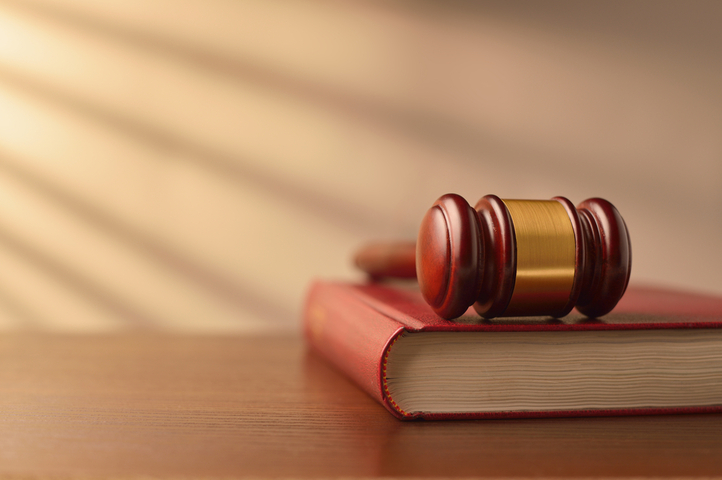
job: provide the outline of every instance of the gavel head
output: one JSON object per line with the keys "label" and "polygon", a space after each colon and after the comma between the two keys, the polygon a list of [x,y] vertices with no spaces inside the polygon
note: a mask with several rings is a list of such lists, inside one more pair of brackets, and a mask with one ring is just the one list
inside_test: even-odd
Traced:
{"label": "gavel head", "polygon": [[580,312],[590,317],[598,317],[611,311],[625,292],[631,271],[631,245],[625,222],[612,204],[600,198],[587,199],[576,208],[567,198],[557,197],[547,201],[529,200],[503,200],[493,195],[484,196],[473,209],[460,195],[448,194],[438,199],[423,218],[416,246],[416,271],[422,295],[437,314],[448,319],[459,317],[472,305],[482,317],[541,315],[560,317],[568,314],[575,305]]}

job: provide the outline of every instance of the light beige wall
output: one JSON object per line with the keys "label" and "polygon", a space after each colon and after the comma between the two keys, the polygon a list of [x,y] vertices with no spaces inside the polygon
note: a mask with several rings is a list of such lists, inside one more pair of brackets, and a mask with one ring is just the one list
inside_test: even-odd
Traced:
{"label": "light beige wall", "polygon": [[722,32],[722,7],[716,2],[431,2],[152,0],[0,0],[0,328],[100,331],[149,326],[180,331],[248,331],[297,328],[304,292],[312,277],[359,278],[347,261],[356,245],[376,238],[413,238],[421,216],[436,197],[453,190],[473,202],[488,192],[507,198],[545,198],[563,194],[575,202],[602,195],[617,205],[631,229],[634,253],[633,280],[722,293]]}

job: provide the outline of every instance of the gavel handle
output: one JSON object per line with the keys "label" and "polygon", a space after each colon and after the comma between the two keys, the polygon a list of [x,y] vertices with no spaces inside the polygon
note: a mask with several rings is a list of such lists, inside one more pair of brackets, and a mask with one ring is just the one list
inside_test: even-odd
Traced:
{"label": "gavel handle", "polygon": [[373,278],[416,278],[416,247],[415,242],[398,242],[376,243],[368,244],[360,248],[356,253],[354,257],[354,262],[357,267]]}

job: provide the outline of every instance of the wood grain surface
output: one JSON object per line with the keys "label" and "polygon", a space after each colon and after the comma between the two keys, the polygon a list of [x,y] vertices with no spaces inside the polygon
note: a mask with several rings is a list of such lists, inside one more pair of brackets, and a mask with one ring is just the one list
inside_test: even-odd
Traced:
{"label": "wood grain surface", "polygon": [[374,477],[378,476],[453,477],[708,477],[722,473],[722,415],[403,423],[395,419],[352,384],[312,354],[298,337],[217,337],[133,335],[102,336],[8,335],[0,336],[0,479],[54,478],[223,477]]}

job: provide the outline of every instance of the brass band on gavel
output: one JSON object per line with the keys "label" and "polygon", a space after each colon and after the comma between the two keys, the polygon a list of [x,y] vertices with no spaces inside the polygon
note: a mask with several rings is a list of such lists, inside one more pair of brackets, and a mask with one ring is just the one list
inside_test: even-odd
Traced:
{"label": "brass band on gavel", "polygon": [[516,248],[516,277],[511,299],[505,312],[504,316],[545,315],[553,315],[562,310],[569,301],[574,281],[575,273],[576,241],[571,219],[562,204],[554,200],[513,200],[503,199],[511,217],[514,232]]}

